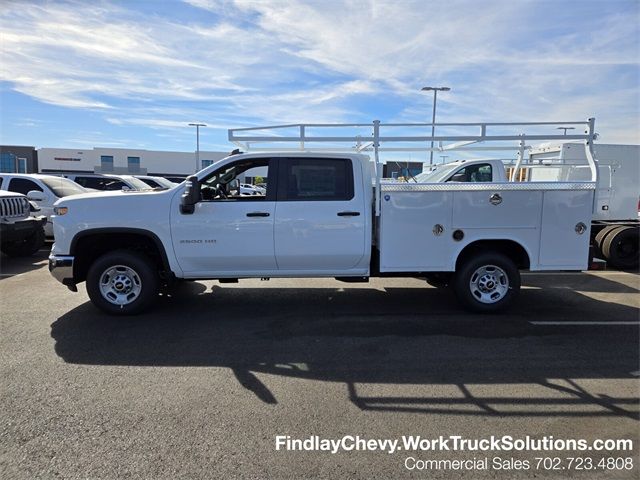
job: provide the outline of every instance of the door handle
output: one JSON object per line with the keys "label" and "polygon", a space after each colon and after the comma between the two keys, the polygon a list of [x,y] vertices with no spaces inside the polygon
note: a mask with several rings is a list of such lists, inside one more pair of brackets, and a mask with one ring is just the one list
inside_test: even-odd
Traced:
{"label": "door handle", "polygon": [[270,213],[266,212],[251,212],[246,214],[247,217],[269,217],[270,215]]}
{"label": "door handle", "polygon": [[491,195],[489,200],[492,205],[499,205],[501,202],[502,204],[502,196],[498,193],[493,193],[495,194]]}
{"label": "door handle", "polygon": [[338,216],[360,216],[360,212],[346,211],[341,212],[337,213]]}

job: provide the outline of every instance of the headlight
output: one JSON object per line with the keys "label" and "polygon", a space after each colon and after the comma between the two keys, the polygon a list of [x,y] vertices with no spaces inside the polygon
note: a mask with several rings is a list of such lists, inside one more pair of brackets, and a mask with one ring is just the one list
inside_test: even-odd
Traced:
{"label": "headlight", "polygon": [[64,215],[68,213],[68,207],[54,207],[54,214],[58,216],[60,216]]}

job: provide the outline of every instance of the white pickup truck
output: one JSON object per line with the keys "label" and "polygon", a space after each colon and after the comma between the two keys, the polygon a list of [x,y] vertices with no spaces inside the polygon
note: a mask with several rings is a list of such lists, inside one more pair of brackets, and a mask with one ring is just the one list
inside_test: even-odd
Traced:
{"label": "white pickup truck", "polygon": [[[184,183],[167,191],[98,193],[74,196],[58,201],[54,221],[55,242],[48,264],[52,275],[75,292],[77,284],[84,281],[91,301],[98,307],[112,314],[136,314],[152,306],[161,285],[179,279],[218,279],[222,282],[234,282],[241,278],[302,277],[332,277],[345,281],[366,281],[373,276],[425,276],[448,275],[462,305],[479,312],[494,312],[509,306],[521,288],[519,271],[586,270],[596,171],[592,157],[588,162],[595,177],[588,181],[391,184],[380,183],[379,145],[392,139],[379,134],[380,125],[374,122],[375,161],[359,153],[291,152],[234,153],[199,172]],[[240,195],[240,182],[253,171],[267,170],[265,195]],[[492,124],[481,124],[481,136],[451,136],[451,140],[490,139],[485,130]],[[589,133],[573,138],[586,140],[587,151],[594,137],[592,120],[584,123]],[[520,136],[495,135],[497,139],[520,140]],[[420,143],[433,137],[416,137]],[[541,138],[558,139],[553,134]]]}

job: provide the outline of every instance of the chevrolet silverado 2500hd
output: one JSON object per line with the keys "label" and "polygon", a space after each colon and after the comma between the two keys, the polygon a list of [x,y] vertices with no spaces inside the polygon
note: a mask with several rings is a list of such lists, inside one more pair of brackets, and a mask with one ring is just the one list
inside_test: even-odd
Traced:
{"label": "chevrolet silverado 2500hd", "polygon": [[[590,224],[594,199],[596,169],[592,157],[588,157],[592,180],[576,182],[522,182],[381,184],[380,164],[363,154],[295,151],[232,154],[199,172],[177,188],[166,191],[97,193],[66,198],[57,203],[54,221],[55,241],[48,266],[54,277],[74,291],[83,280],[92,303],[111,314],[135,314],[151,306],[161,285],[177,279],[216,279],[231,281],[241,278],[300,277],[332,277],[346,281],[365,281],[372,276],[405,276],[426,277],[437,274],[451,275],[457,297],[467,307],[478,312],[493,312],[509,306],[520,289],[519,270],[584,270],[587,266]],[[240,184],[244,178],[258,175],[268,180],[265,195],[241,195]],[[584,139],[587,150],[593,138],[593,120],[588,121],[588,133],[573,139]],[[379,135],[379,124],[374,123],[374,147],[391,138]],[[487,141],[486,124],[477,138]],[[521,139],[498,134],[497,139]],[[432,137],[417,137],[421,142]],[[541,138],[556,139],[552,134]]]}

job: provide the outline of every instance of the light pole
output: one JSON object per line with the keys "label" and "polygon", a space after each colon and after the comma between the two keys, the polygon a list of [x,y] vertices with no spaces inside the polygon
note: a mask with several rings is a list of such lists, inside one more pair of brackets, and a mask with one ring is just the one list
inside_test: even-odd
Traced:
{"label": "light pole", "polygon": [[191,126],[195,126],[196,128],[196,138],[197,142],[196,147],[196,166],[195,170],[196,174],[200,169],[199,148],[199,128],[201,127],[205,127],[208,125],[201,123],[190,123],[187,125]]}
{"label": "light pole", "polygon": [[564,136],[568,135],[567,134],[567,130],[572,130],[576,128],[574,127],[557,127],[557,129],[562,130],[564,130]]}
{"label": "light pole", "polygon": [[423,87],[420,91],[433,91],[434,95],[433,100],[432,128],[431,135],[432,139],[431,142],[430,161],[430,165],[433,165],[433,151],[434,143],[433,139],[435,132],[436,105],[437,99],[437,91],[451,91],[450,87]]}

